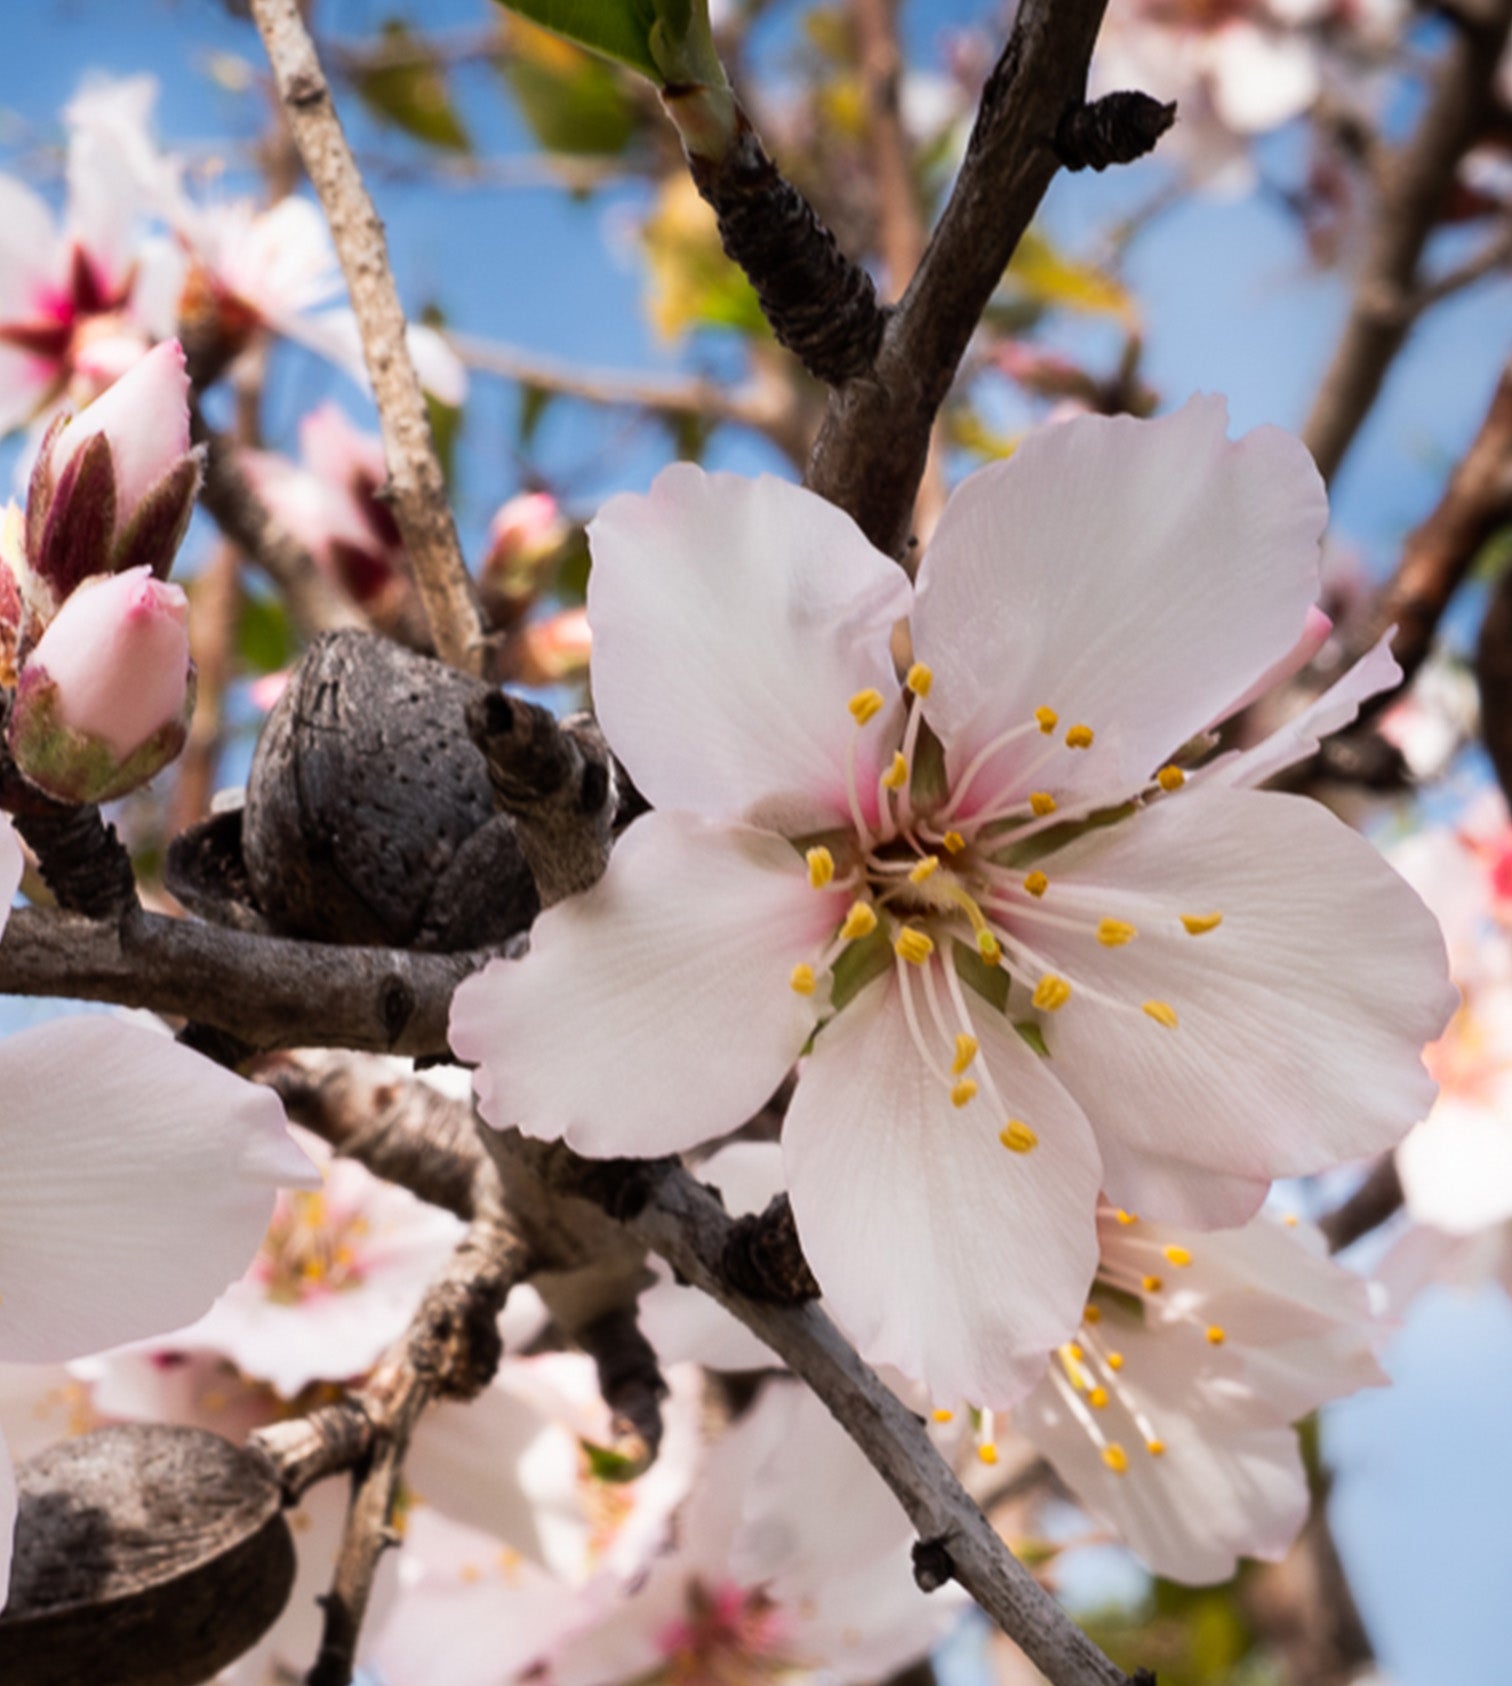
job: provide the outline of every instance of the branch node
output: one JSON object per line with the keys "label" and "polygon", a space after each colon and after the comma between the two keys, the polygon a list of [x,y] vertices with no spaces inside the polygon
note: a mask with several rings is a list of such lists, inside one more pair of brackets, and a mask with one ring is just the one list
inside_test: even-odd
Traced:
{"label": "branch node", "polygon": [[44,812],[15,813],[16,828],[36,854],[41,875],[62,909],[100,919],[119,918],[137,906],[136,887],[130,858],[113,827],[104,823],[97,807],[91,805]]}
{"label": "branch node", "polygon": [[955,1577],[955,1567],[944,1536],[916,1541],[912,1549],[914,1579],[920,1590],[927,1594],[938,1590]]}
{"label": "branch node", "polygon": [[750,1298],[772,1304],[797,1305],[819,1298],[821,1291],[804,1255],[788,1196],[784,1193],[776,1196],[762,1213],[743,1216],[734,1221],[723,1251],[721,1265],[730,1285]]}
{"label": "branch node", "polygon": [[1128,164],[1152,152],[1159,138],[1173,126],[1177,113],[1176,102],[1161,102],[1140,91],[1118,91],[1068,109],[1061,119],[1051,146],[1058,160],[1068,170],[1076,172],[1089,168],[1099,173],[1111,165]]}

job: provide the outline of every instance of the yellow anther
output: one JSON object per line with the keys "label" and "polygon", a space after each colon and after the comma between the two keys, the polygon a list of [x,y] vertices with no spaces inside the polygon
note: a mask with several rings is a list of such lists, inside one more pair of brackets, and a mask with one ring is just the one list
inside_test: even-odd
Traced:
{"label": "yellow anther", "polygon": [[895,951],[900,958],[913,965],[922,966],[934,952],[934,943],[927,933],[914,927],[905,926],[899,930],[894,942]]}
{"label": "yellow anther", "polygon": [[983,959],[990,965],[997,965],[1003,956],[1000,942],[991,931],[984,928],[976,933],[977,947]]}
{"label": "yellow anther", "polygon": [[936,1424],[943,1425],[948,1424],[954,1420],[954,1412],[948,1408],[941,1407],[935,1409],[932,1413],[932,1419]]}
{"label": "yellow anther", "polygon": [[825,888],[835,877],[835,861],[829,849],[820,845],[807,849],[805,858],[807,864],[809,883],[815,890]]}
{"label": "yellow anther", "polygon": [[1088,1304],[1084,1311],[1083,1321],[1090,1325],[1096,1325],[1101,1321],[1102,1313],[1099,1307],[1094,1304]]}
{"label": "yellow anther", "polygon": [[985,1441],[978,1448],[978,1458],[985,1465],[992,1466],[998,1462],[999,1455],[997,1446],[992,1441]]}
{"label": "yellow anther", "polygon": [[1294,1228],[1298,1227],[1300,1220],[1296,1214],[1289,1213],[1284,1215],[1282,1221],[1285,1226],[1290,1228]]}
{"label": "yellow anther", "polygon": [[1029,1154],[1038,1144],[1039,1137],[1030,1127],[1021,1120],[1011,1119],[999,1134],[1001,1144],[1016,1154]]}
{"label": "yellow anther", "polygon": [[961,833],[953,829],[946,832],[942,840],[943,847],[951,854],[960,854],[966,847],[966,842]]}
{"label": "yellow anther", "polygon": [[1102,1452],[1102,1460],[1107,1468],[1116,1474],[1122,1475],[1127,1471],[1129,1464],[1127,1453],[1121,1445],[1115,1442],[1107,1445]]}
{"label": "yellow anther", "polygon": [[1087,1397],[1089,1405],[1096,1409],[1101,1409],[1106,1407],[1109,1401],[1108,1391],[1103,1386],[1096,1386],[1089,1391]]}
{"label": "yellow anther", "polygon": [[951,1068],[952,1075],[959,1076],[969,1067],[979,1051],[979,1044],[976,1038],[966,1033],[957,1033],[955,1040],[955,1051]]}
{"label": "yellow anther", "polygon": [[1084,724],[1075,724],[1067,732],[1064,740],[1068,748],[1077,749],[1086,749],[1091,747],[1094,741],[1094,733],[1092,729]]}
{"label": "yellow anther", "polygon": [[1223,913],[1215,912],[1204,915],[1181,915],[1181,922],[1188,933],[1194,936],[1205,934],[1217,928],[1222,923]]}
{"label": "yellow anther", "polygon": [[1146,1450],[1151,1456],[1158,1457],[1163,1455],[1166,1450],[1165,1442],[1157,1438],[1153,1438],[1146,1441]]}
{"label": "yellow anther", "polygon": [[854,694],[850,699],[847,706],[850,713],[858,726],[864,726],[884,708],[884,699],[881,693],[874,688],[866,688]]}
{"label": "yellow anther", "polygon": [[1167,1003],[1153,998],[1142,1003],[1142,1011],[1153,1020],[1166,1028],[1173,1029],[1177,1028],[1179,1023],[1176,1011]]}
{"label": "yellow anther", "polygon": [[1023,881],[1023,888],[1031,895],[1038,898],[1044,895],[1049,886],[1049,880],[1046,874],[1037,868],[1027,874]]}
{"label": "yellow anther", "polygon": [[904,788],[909,778],[909,768],[907,759],[901,751],[895,751],[889,768],[881,776],[881,782],[884,787],[895,792]]}
{"label": "yellow anther", "polygon": [[1034,717],[1042,733],[1046,735],[1053,733],[1058,723],[1058,713],[1047,706],[1041,706],[1034,711]]}
{"label": "yellow anther", "polygon": [[1187,778],[1181,768],[1169,764],[1160,768],[1156,776],[1156,781],[1165,792],[1173,792],[1183,786]]}
{"label": "yellow anther", "polygon": [[868,936],[875,930],[878,922],[876,912],[869,903],[858,901],[852,904],[840,929],[839,934],[842,940],[849,942]]}
{"label": "yellow anther", "polygon": [[920,859],[909,872],[908,876],[911,883],[918,885],[923,883],[936,872],[940,864],[938,857],[931,855]]}
{"label": "yellow anther", "polygon": [[1097,939],[1103,946],[1110,947],[1123,946],[1137,936],[1137,928],[1125,921],[1110,917],[1106,917],[1100,920],[1096,930]]}
{"label": "yellow anther", "polygon": [[1116,1220],[1120,1225],[1129,1226],[1138,1223],[1137,1215],[1118,1208],[1115,1213]]}
{"label": "yellow anther", "polygon": [[1151,1294],[1160,1292],[1163,1287],[1163,1280],[1157,1275],[1145,1275],[1142,1280],[1142,1286],[1144,1291]]}
{"label": "yellow anther", "polygon": [[1209,1343],[1215,1346],[1222,1345],[1226,1339],[1226,1331],[1220,1326],[1215,1324],[1207,1328],[1206,1337]]}
{"label": "yellow anther", "polygon": [[907,671],[905,682],[908,689],[921,698],[927,697],[931,689],[933,678],[932,670],[923,662],[914,662]]}
{"label": "yellow anther", "polygon": [[1065,1345],[1064,1351],[1075,1363],[1082,1363],[1085,1359],[1084,1349],[1077,1343],[1072,1342]]}
{"label": "yellow anther", "polygon": [[966,1106],[976,1095],[978,1091],[978,1086],[976,1082],[968,1078],[962,1078],[953,1085],[950,1092],[950,1097],[953,1105],[958,1108]]}
{"label": "yellow anther", "polygon": [[1033,992],[1032,1003],[1035,1008],[1049,1012],[1057,1011],[1071,998],[1072,986],[1066,979],[1053,974],[1046,974],[1038,982]]}
{"label": "yellow anther", "polygon": [[790,987],[794,992],[804,996],[812,996],[817,988],[815,970],[811,964],[801,963],[794,967],[790,975]]}
{"label": "yellow anther", "polygon": [[1032,812],[1036,817],[1045,817],[1055,812],[1057,807],[1054,797],[1048,793],[1042,792],[1033,792],[1029,798],[1029,805]]}
{"label": "yellow anther", "polygon": [[1173,1244],[1166,1246],[1163,1250],[1165,1258],[1174,1266],[1178,1268],[1187,1268],[1193,1261],[1192,1254],[1187,1248]]}
{"label": "yellow anther", "polygon": [[1111,1351],[1106,1356],[1106,1362],[1109,1368],[1115,1372],[1121,1371],[1125,1362],[1124,1356],[1121,1352]]}

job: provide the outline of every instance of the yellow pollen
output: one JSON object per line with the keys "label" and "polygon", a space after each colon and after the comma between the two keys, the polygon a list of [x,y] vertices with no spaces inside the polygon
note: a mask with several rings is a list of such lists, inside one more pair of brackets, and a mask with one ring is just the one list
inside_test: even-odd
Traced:
{"label": "yellow pollen", "polygon": [[854,694],[850,699],[847,706],[850,713],[858,726],[864,726],[878,714],[884,706],[884,699],[881,693],[874,688],[866,688]]}
{"label": "yellow pollen", "polygon": [[910,871],[908,875],[910,882],[916,885],[924,883],[938,868],[940,864],[938,857],[931,855],[920,859]]}
{"label": "yellow pollen", "polygon": [[901,790],[908,781],[909,771],[907,759],[901,751],[895,751],[890,767],[881,776],[881,782],[884,787],[895,792]]}
{"label": "yellow pollen", "polygon": [[1181,915],[1181,922],[1188,933],[1194,936],[1205,934],[1217,928],[1222,922],[1223,914],[1216,911],[1205,915]]}
{"label": "yellow pollen", "polygon": [[1193,1262],[1191,1252],[1184,1247],[1173,1244],[1167,1246],[1163,1249],[1164,1255],[1170,1264],[1178,1268],[1186,1268]]}
{"label": "yellow pollen", "polygon": [[1031,895],[1037,898],[1042,897],[1049,886],[1049,879],[1043,871],[1036,869],[1029,872],[1023,881],[1023,888]]}
{"label": "yellow pollen", "polygon": [[1032,1005],[1041,1011],[1055,1012],[1071,998],[1072,986],[1066,979],[1053,974],[1047,974],[1038,981],[1032,996]]}
{"label": "yellow pollen", "polygon": [[992,1441],[985,1441],[978,1447],[978,1458],[985,1465],[992,1466],[998,1462],[999,1455],[997,1447]]}
{"label": "yellow pollen", "polygon": [[992,932],[984,928],[976,933],[977,947],[983,959],[990,965],[997,965],[1001,959],[1002,953],[1001,944]]}
{"label": "yellow pollen", "polygon": [[1209,1343],[1215,1346],[1222,1345],[1226,1339],[1226,1332],[1220,1325],[1211,1325],[1206,1332],[1206,1337]]}
{"label": "yellow pollen", "polygon": [[1164,1455],[1166,1448],[1164,1442],[1156,1438],[1146,1441],[1146,1450],[1151,1456],[1158,1457]]}
{"label": "yellow pollen", "polygon": [[961,833],[953,829],[946,832],[942,840],[943,846],[949,854],[957,854],[963,852],[966,846],[965,840]]}
{"label": "yellow pollen", "polygon": [[835,861],[828,848],[821,846],[808,849],[805,857],[807,865],[809,883],[813,889],[824,889],[835,877]]}
{"label": "yellow pollen", "polygon": [[1177,1029],[1179,1021],[1174,1009],[1167,1003],[1156,999],[1149,999],[1142,1004],[1142,1011],[1156,1022],[1169,1029]]}
{"label": "yellow pollen", "polygon": [[958,1108],[966,1106],[976,1095],[978,1091],[978,1086],[974,1080],[963,1078],[955,1083],[951,1089],[950,1096],[953,1105]]}
{"label": "yellow pollen", "polygon": [[914,927],[905,926],[899,931],[894,943],[895,952],[905,961],[916,966],[922,966],[934,951],[934,944],[928,934]]}
{"label": "yellow pollen", "polygon": [[1047,706],[1041,706],[1034,711],[1034,717],[1042,733],[1046,735],[1052,734],[1058,723],[1058,713]]}
{"label": "yellow pollen", "polygon": [[1121,1445],[1115,1442],[1107,1445],[1102,1452],[1102,1460],[1107,1468],[1116,1474],[1122,1475],[1127,1471],[1129,1464],[1127,1453]]}
{"label": "yellow pollen", "polygon": [[935,1409],[932,1413],[932,1420],[937,1424],[944,1425],[954,1421],[954,1412],[948,1408],[941,1407]]}
{"label": "yellow pollen", "polygon": [[907,688],[920,698],[927,697],[931,689],[933,677],[932,670],[923,662],[915,662],[908,670],[905,681]]}
{"label": "yellow pollen", "polygon": [[998,1136],[1001,1144],[1016,1154],[1028,1154],[1038,1145],[1038,1136],[1029,1126],[1020,1120],[1010,1119]]}
{"label": "yellow pollen", "polygon": [[1044,817],[1056,812],[1057,805],[1052,795],[1044,792],[1033,792],[1029,798],[1029,805],[1032,812],[1036,817]]}
{"label": "yellow pollen", "polygon": [[1164,1283],[1160,1277],[1153,1275],[1145,1275],[1142,1280],[1143,1290],[1148,1293],[1157,1293],[1161,1291]]}
{"label": "yellow pollen", "polygon": [[1106,1356],[1106,1361],[1109,1368],[1116,1372],[1123,1368],[1125,1360],[1122,1353],[1115,1351],[1110,1351]]}
{"label": "yellow pollen", "polygon": [[1076,724],[1071,727],[1066,734],[1065,741],[1067,747],[1074,749],[1086,749],[1091,747],[1094,741],[1094,733],[1092,729],[1084,724]]}
{"label": "yellow pollen", "polygon": [[1100,1308],[1094,1304],[1088,1304],[1085,1309],[1083,1321],[1090,1325],[1097,1325],[1101,1320],[1102,1314]]}
{"label": "yellow pollen", "polygon": [[877,916],[873,908],[866,902],[856,901],[850,908],[839,932],[841,939],[845,941],[853,941],[871,934],[877,927]]}
{"label": "yellow pollen", "polygon": [[1110,947],[1123,946],[1137,936],[1137,928],[1128,922],[1105,916],[1099,923],[1096,932],[1097,939],[1103,946]]}
{"label": "yellow pollen", "polygon": [[1085,1353],[1078,1343],[1066,1343],[1065,1350],[1072,1360],[1078,1363],[1084,1362]]}
{"label": "yellow pollen", "polygon": [[1186,776],[1182,770],[1174,765],[1168,764],[1160,769],[1156,776],[1156,781],[1165,792],[1173,792],[1184,785]]}
{"label": "yellow pollen", "polygon": [[1288,1213],[1283,1217],[1282,1221],[1285,1226],[1290,1228],[1294,1228],[1298,1227],[1300,1221],[1296,1214]]}
{"label": "yellow pollen", "polygon": [[816,975],[812,964],[800,963],[794,967],[790,975],[790,987],[794,992],[804,996],[814,995],[816,988]]}
{"label": "yellow pollen", "polygon": [[1132,1225],[1138,1222],[1137,1216],[1119,1208],[1115,1213],[1116,1220],[1120,1225],[1127,1226]]}
{"label": "yellow pollen", "polygon": [[1091,1389],[1087,1396],[1089,1405],[1096,1409],[1102,1409],[1107,1406],[1109,1399],[1108,1391],[1100,1385]]}
{"label": "yellow pollen", "polygon": [[952,1075],[959,1076],[968,1068],[978,1053],[980,1043],[972,1036],[965,1033],[958,1033],[955,1039],[955,1052],[951,1068]]}

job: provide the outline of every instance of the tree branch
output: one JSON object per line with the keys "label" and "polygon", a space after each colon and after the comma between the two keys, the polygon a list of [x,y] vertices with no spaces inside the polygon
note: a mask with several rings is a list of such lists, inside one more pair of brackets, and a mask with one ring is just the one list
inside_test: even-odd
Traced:
{"label": "tree branch", "polygon": [[1402,1207],[1404,1195],[1394,1156],[1388,1153],[1375,1163],[1357,1189],[1336,1208],[1321,1219],[1319,1225],[1332,1253],[1341,1251],[1386,1222]]}
{"label": "tree branch", "polygon": [[325,212],[347,282],[380,417],[394,514],[410,558],[438,653],[451,664],[475,673],[481,670],[484,631],[460,549],[422,390],[406,343],[406,323],[392,275],[383,228],[342,131],[316,52],[295,0],[250,0],[300,155]]}

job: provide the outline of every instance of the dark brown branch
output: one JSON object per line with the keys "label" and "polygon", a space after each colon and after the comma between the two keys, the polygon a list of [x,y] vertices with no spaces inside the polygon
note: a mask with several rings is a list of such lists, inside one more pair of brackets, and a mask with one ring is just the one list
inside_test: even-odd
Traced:
{"label": "dark brown branch", "polygon": [[1424,282],[1418,271],[1423,249],[1441,215],[1460,160],[1481,136],[1494,109],[1494,79],[1512,20],[1512,0],[1476,0],[1455,9],[1452,39],[1437,68],[1428,103],[1414,133],[1384,160],[1370,243],[1355,288],[1344,332],[1317,394],[1302,433],[1326,481],[1332,479],[1375,400],[1417,314]]}
{"label": "dark brown branch", "polygon": [[1356,1190],[1334,1210],[1320,1220],[1320,1227],[1332,1252],[1341,1251],[1386,1222],[1402,1207],[1404,1194],[1393,1154],[1387,1154],[1374,1165]]}
{"label": "dark brown branch", "polygon": [[1081,104],[1092,47],[1106,0],[1023,0],[1007,45],[988,82],[968,150],[946,209],[901,303],[889,320],[870,375],[834,393],[808,469],[807,484],[852,514],[880,549],[900,555],[908,538],[914,500],[927,457],[931,428],[975,327],[1059,165],[1052,143],[1067,113]]}
{"label": "dark brown branch", "polygon": [[113,826],[104,823],[97,806],[68,807],[50,804],[15,814],[15,826],[36,855],[40,874],[62,910],[105,921],[117,919],[139,904],[131,861]]}

